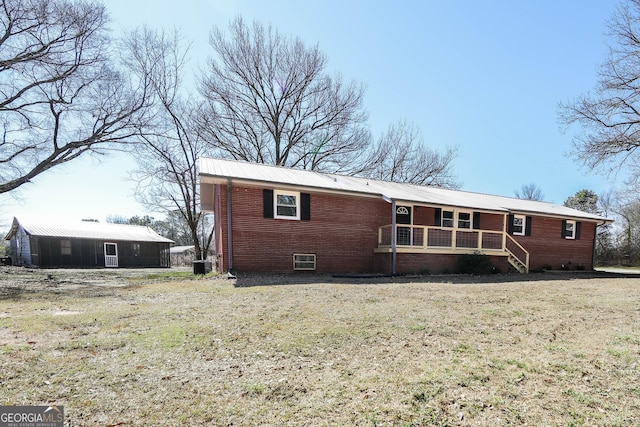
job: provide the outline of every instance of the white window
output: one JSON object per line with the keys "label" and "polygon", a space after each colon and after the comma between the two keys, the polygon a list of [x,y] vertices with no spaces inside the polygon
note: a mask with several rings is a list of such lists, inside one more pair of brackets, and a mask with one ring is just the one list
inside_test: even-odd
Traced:
{"label": "white window", "polygon": [[565,228],[564,235],[566,239],[575,239],[576,237],[576,222],[571,220],[567,220],[565,224]]}
{"label": "white window", "polygon": [[69,240],[62,240],[60,241],[61,249],[61,255],[71,255],[72,253],[71,245],[71,241]]}
{"label": "white window", "polygon": [[459,211],[458,214],[458,228],[472,229],[472,216],[471,212]]}
{"label": "white window", "polygon": [[442,227],[454,227],[454,213],[453,211],[449,211],[443,210],[442,213]]}
{"label": "white window", "polygon": [[274,191],[275,218],[286,219],[300,219],[300,193],[294,192]]}
{"label": "white window", "polygon": [[514,215],[513,218],[512,231],[513,229],[513,235],[525,235],[526,217],[527,216],[521,215]]}
{"label": "white window", "polygon": [[117,254],[117,245],[114,243],[105,243],[105,255],[110,256],[116,256]]}
{"label": "white window", "polygon": [[293,266],[294,270],[316,270],[316,254],[293,254]]}
{"label": "white window", "polygon": [[137,257],[140,256],[140,243],[132,243],[132,250],[133,256]]}

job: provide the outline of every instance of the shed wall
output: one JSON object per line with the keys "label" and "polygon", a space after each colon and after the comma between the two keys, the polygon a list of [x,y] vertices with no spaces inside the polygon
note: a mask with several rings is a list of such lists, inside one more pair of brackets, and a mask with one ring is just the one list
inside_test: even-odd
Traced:
{"label": "shed wall", "polygon": [[31,242],[29,237],[21,226],[19,226],[14,236],[11,237],[9,244],[9,255],[11,256],[13,265],[20,266],[30,266],[34,264],[31,253]]}
{"label": "shed wall", "polygon": [[[97,267],[105,267],[104,242],[116,243],[118,248],[118,267],[170,267],[169,243],[109,241],[85,239],[75,239],[52,237],[32,237],[32,256],[35,260],[33,264],[43,268],[58,267],[78,267],[82,268]],[[62,240],[70,240],[71,248],[71,254],[62,254]],[[133,244],[139,245],[139,251],[134,250]]]}

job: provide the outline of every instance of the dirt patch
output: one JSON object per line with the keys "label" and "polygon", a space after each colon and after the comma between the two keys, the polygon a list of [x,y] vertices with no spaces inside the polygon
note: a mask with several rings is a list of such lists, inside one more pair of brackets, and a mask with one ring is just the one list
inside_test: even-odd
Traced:
{"label": "dirt patch", "polygon": [[157,269],[34,269],[11,266],[0,266],[0,298],[15,297],[21,294],[42,292],[59,293],[76,291],[80,294],[85,295],[94,293],[99,295],[112,288],[125,287],[160,281],[156,276],[161,276],[165,274],[173,274],[190,271],[186,268]]}

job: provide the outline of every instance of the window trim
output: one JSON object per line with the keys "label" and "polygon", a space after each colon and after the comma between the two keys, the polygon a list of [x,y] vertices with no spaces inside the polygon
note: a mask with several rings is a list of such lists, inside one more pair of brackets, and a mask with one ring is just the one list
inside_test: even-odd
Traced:
{"label": "window trim", "polygon": [[[300,220],[301,208],[301,192],[278,190],[273,190],[273,195],[274,217],[275,219],[296,220]],[[295,206],[296,212],[296,216],[288,215],[278,215],[278,195],[287,196],[291,196],[295,197],[296,202]]]}
{"label": "window trim", "polygon": [[[526,227],[527,219],[526,215],[516,214],[513,215],[512,226],[512,235],[524,236],[526,233]],[[522,220],[521,231],[516,231],[515,229],[516,225],[515,223],[516,219],[520,219]]]}
{"label": "window trim", "polygon": [[[118,256],[118,254],[117,243],[113,242],[104,242],[104,250],[105,256]],[[107,245],[114,248],[114,252],[113,254],[109,254],[107,250]]]}
{"label": "window trim", "polygon": [[[452,228],[454,228],[456,224],[456,219],[455,210],[448,210],[442,209],[441,214],[441,227]],[[451,213],[451,217],[449,218],[445,218],[445,213]],[[450,225],[445,225],[445,220],[450,221]]]}
{"label": "window trim", "polygon": [[[570,240],[576,240],[577,221],[573,220],[567,220],[565,221],[564,232],[564,238]],[[571,224],[572,228],[571,233],[567,228],[567,226]]]}
{"label": "window trim", "polygon": [[[298,271],[312,271],[316,270],[316,265],[317,259],[316,254],[302,253],[294,253],[293,256],[293,270]],[[312,257],[312,260],[302,260],[296,259],[299,257]],[[311,264],[312,266],[303,267],[299,266],[301,264],[307,265]]]}
{"label": "window trim", "polygon": [[[467,210],[457,210],[456,213],[456,225],[458,229],[465,230],[473,230],[473,211]],[[469,226],[470,227],[461,227],[460,224],[461,220],[460,218],[460,214],[467,214],[469,215],[469,219],[463,221],[468,222]]]}

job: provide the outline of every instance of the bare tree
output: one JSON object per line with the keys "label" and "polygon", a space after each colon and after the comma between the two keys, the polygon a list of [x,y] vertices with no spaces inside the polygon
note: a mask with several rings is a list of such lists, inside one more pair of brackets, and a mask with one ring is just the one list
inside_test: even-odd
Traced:
{"label": "bare tree", "polygon": [[576,123],[582,127],[583,132],[574,138],[574,157],[589,168],[600,168],[610,173],[618,170],[623,164],[630,168],[632,179],[637,180],[640,176],[640,153],[636,150],[640,145],[640,86],[638,82],[640,78],[640,0],[626,0],[619,7],[609,23],[609,34],[612,40],[609,56],[599,69],[599,80],[593,94],[582,95],[574,101],[560,104],[559,109],[559,121],[567,126]]}
{"label": "bare tree", "polygon": [[389,126],[386,132],[374,143],[369,147],[369,154],[358,163],[360,170],[354,170],[355,174],[375,179],[398,182],[403,182],[421,185],[430,185],[447,188],[460,188],[452,169],[452,163],[458,155],[457,148],[448,148],[441,153],[426,146],[419,130],[415,125],[403,120]]}
{"label": "bare tree", "polygon": [[[596,262],[601,265],[607,265],[619,263],[621,251],[617,242],[616,235],[616,231],[619,227],[614,223],[607,223],[599,226],[598,225],[596,237]],[[606,218],[612,218],[617,207],[618,199],[617,192],[610,190],[598,195],[599,214]]]}
{"label": "bare tree", "polygon": [[640,200],[636,191],[618,191],[607,194],[605,204],[601,204],[606,208],[609,215],[615,218],[615,223],[607,230],[610,234],[619,263],[626,265],[637,265],[640,260],[640,218]]}
{"label": "bare tree", "polygon": [[250,29],[240,17],[231,23],[229,37],[217,27],[211,32],[210,43],[215,53],[201,79],[200,92],[207,102],[207,107],[200,116],[201,129],[218,156],[261,163],[335,172],[348,170],[352,162],[368,144],[369,134],[365,125],[367,116],[363,106],[364,87],[360,84],[343,82],[339,76],[331,77],[326,72],[327,59],[316,46],[308,47],[299,39],[289,39],[270,27],[265,28],[256,21]]}
{"label": "bare tree", "polygon": [[[178,210],[173,210],[175,211],[168,212],[163,220],[156,221],[157,231],[164,236],[169,238],[174,241],[176,245],[182,245],[187,246],[193,244],[192,231],[188,224],[184,221],[184,215]],[[200,220],[200,231],[201,240],[205,240],[208,233],[202,231],[202,229],[211,231],[212,227],[208,222],[212,215],[207,215]]]}
{"label": "bare tree", "polygon": [[146,80],[143,75],[136,87],[112,66],[114,53],[109,50],[109,37],[106,26],[108,21],[104,6],[93,2],[58,0],[3,0],[0,6],[0,153],[0,194],[17,188],[49,169],[72,160],[87,152],[98,152],[114,143],[126,142],[136,131],[146,107]]}
{"label": "bare tree", "polygon": [[188,48],[182,48],[182,41],[177,31],[170,36],[163,32],[153,32],[147,28],[130,33],[126,39],[125,50],[129,56],[128,64],[131,71],[140,76],[147,76],[151,83],[151,98],[153,102],[153,115],[147,126],[141,129],[140,136],[143,143],[137,146],[137,160],[138,168],[133,175],[138,184],[135,197],[144,204],[167,212],[178,212],[189,229],[195,249],[196,259],[204,259],[213,239],[213,228],[205,220],[205,214],[200,211],[200,202],[198,188],[199,179],[196,160],[205,153],[206,146],[197,133],[192,118],[196,116],[199,106],[191,99],[183,97],[179,92],[181,90],[183,70],[188,52]]}
{"label": "bare tree", "polygon": [[520,189],[515,191],[515,196],[520,199],[532,200],[537,201],[541,201],[545,198],[540,188],[534,183],[529,184],[523,184]]}

